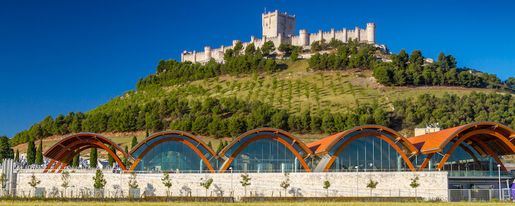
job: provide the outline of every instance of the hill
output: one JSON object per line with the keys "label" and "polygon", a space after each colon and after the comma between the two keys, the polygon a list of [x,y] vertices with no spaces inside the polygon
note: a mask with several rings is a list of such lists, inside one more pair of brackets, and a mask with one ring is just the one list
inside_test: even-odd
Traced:
{"label": "hill", "polygon": [[231,51],[224,64],[210,62],[205,65],[177,62],[170,60],[159,62],[156,73],[138,81],[137,89],[126,93],[87,113],[78,112],[46,118],[26,131],[19,132],[10,142],[24,152],[24,143],[46,137],[45,145],[49,145],[66,134],[84,131],[102,133],[125,146],[133,135],[142,139],[149,132],[171,129],[190,131],[202,137],[216,148],[217,143],[227,141],[247,130],[258,127],[269,126],[285,129],[308,141],[361,124],[381,124],[398,130],[408,137],[414,127],[438,123],[444,128],[471,122],[485,120],[495,121],[514,127],[515,100],[508,84],[500,82],[495,76],[471,70],[455,68],[456,64],[451,55],[444,56],[435,63],[425,63],[421,55],[414,51],[411,56],[406,54],[392,55],[367,45],[332,43],[321,47],[326,53],[320,55],[316,54],[310,59],[297,60],[295,56],[317,51],[303,51],[297,55],[298,48],[282,48],[280,53],[264,55],[259,50]]}

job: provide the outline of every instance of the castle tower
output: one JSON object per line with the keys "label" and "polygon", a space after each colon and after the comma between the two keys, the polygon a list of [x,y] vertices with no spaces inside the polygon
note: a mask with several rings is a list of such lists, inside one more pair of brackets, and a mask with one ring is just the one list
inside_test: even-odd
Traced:
{"label": "castle tower", "polygon": [[310,43],[308,31],[305,29],[301,29],[299,32],[299,36],[300,40],[299,42],[301,46],[309,46],[309,41]]}
{"label": "castle tower", "polygon": [[273,11],[275,12],[270,12],[262,14],[262,37],[278,37],[281,33],[283,37],[287,37],[294,34],[296,21],[295,16],[291,16],[286,13],[281,13],[277,10]]}
{"label": "castle tower", "polygon": [[367,23],[367,25],[366,30],[368,43],[373,44],[375,44],[375,27],[376,29],[375,23]]}
{"label": "castle tower", "polygon": [[205,46],[204,49],[205,61],[209,61],[212,57],[211,48],[210,46]]}
{"label": "castle tower", "polygon": [[361,42],[360,29],[357,25],[355,28],[355,39],[358,41],[356,42]]}
{"label": "castle tower", "polygon": [[344,27],[342,34],[343,32],[343,37],[342,41],[345,43],[348,42],[348,37],[349,39],[348,34],[348,30],[345,28]]}

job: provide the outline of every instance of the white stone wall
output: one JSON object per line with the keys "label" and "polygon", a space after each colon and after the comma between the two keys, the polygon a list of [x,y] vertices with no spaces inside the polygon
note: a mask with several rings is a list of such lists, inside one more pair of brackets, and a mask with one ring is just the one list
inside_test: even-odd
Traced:
{"label": "white stone wall", "polygon": [[[323,189],[323,182],[329,179],[331,186],[328,192],[329,196],[375,196],[416,196],[423,197],[427,199],[436,199],[447,200],[448,193],[447,189],[448,185],[447,172],[362,172],[356,173],[348,172],[346,173],[289,173],[291,185],[287,192],[289,197],[293,195],[310,197],[315,196],[326,196],[327,191]],[[208,192],[208,195],[219,195],[221,190],[226,197],[233,191],[236,197],[244,196],[244,190],[240,183],[241,175],[236,173],[232,174],[228,173],[223,174],[217,173],[215,174],[170,174],[173,182],[172,195],[186,195],[185,188],[190,188],[192,196],[204,196],[207,192],[200,185],[200,178],[213,178],[213,185]],[[250,173],[251,185],[247,187],[247,195],[251,194],[262,196],[275,196],[284,195],[284,191],[279,185],[285,178],[283,173]],[[155,189],[155,195],[166,195],[166,189],[161,182],[162,174],[138,174],[137,179],[142,192],[150,185]],[[105,171],[104,173],[107,183],[105,188],[107,196],[114,194],[114,185],[120,185],[127,195],[129,174],[115,174]],[[72,187],[68,191],[74,190],[76,195],[79,188],[93,188],[93,181],[94,171],[86,173],[70,173]],[[35,173],[36,177],[42,181],[38,187],[45,187],[48,192],[53,187],[61,189],[61,174],[47,173]],[[17,177],[17,195],[27,194],[32,189],[28,184],[31,178],[32,173],[19,173]],[[411,181],[417,174],[420,185],[415,191],[409,186]],[[370,179],[378,182],[377,188],[371,191],[366,186]]]}

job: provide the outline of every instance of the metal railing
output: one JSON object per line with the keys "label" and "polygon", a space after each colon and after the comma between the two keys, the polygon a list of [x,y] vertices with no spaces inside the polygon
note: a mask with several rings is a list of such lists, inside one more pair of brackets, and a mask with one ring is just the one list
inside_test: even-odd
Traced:
{"label": "metal railing", "polygon": [[475,201],[510,201],[514,199],[511,196],[511,188],[505,188],[500,190],[498,189],[449,189],[449,201],[470,201],[468,202]]}

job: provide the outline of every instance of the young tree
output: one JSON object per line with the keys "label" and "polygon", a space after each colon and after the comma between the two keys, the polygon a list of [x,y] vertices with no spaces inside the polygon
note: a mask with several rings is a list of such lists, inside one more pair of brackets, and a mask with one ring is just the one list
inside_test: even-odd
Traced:
{"label": "young tree", "polygon": [[410,187],[414,189],[415,191],[415,198],[417,195],[417,189],[420,185],[419,181],[418,183],[419,179],[419,176],[417,175],[413,178],[411,178],[411,180]]}
{"label": "young tree", "polygon": [[35,163],[38,165],[42,165],[44,163],[43,160],[43,155],[42,140],[40,140],[39,143],[39,145],[37,149],[36,158]]}
{"label": "young tree", "polygon": [[131,143],[131,148],[134,148],[138,143],[137,137],[135,136],[133,136]]}
{"label": "young tree", "polygon": [[72,167],[77,168],[79,167],[80,163],[80,153],[76,153],[78,154],[74,156],[72,163]]}
{"label": "young tree", "polygon": [[326,195],[328,198],[329,194],[329,189],[331,186],[331,185],[330,181],[326,179],[323,183],[323,187],[326,191]]}
{"label": "young tree", "polygon": [[106,181],[102,172],[100,169],[97,169],[94,178],[93,176],[94,183],[93,185],[95,189],[104,189],[105,185],[106,185]]}
{"label": "young tree", "polygon": [[92,148],[90,151],[90,168],[97,168],[97,164],[98,158],[97,148]]}
{"label": "young tree", "polygon": [[367,185],[367,188],[371,189],[370,190],[370,196],[372,196],[372,190],[376,188],[378,184],[378,182],[371,179],[370,179]]}
{"label": "young tree", "polygon": [[9,139],[9,138],[5,136],[1,136],[3,137],[0,137],[0,162],[5,158],[13,158],[14,156],[13,151],[10,144]]}
{"label": "young tree", "polygon": [[[113,167],[114,162],[114,158],[110,155],[108,155],[108,165],[111,167]],[[116,148],[115,150],[114,146],[111,145],[109,149],[114,152],[116,153]]]}
{"label": "young tree", "polygon": [[137,174],[135,173],[131,173],[130,177],[129,178],[128,184],[129,188],[133,189],[137,189],[139,186],[137,180]]}
{"label": "young tree", "polygon": [[66,194],[66,192],[67,188],[71,185],[69,185],[70,181],[70,175],[68,171],[63,171],[61,174],[61,178],[62,182],[61,187],[65,188],[64,189],[64,193]]}
{"label": "young tree", "polygon": [[19,151],[17,148],[14,159],[15,162],[19,162],[20,161],[19,156]]}
{"label": "young tree", "polygon": [[170,173],[166,172],[163,174],[163,178],[161,180],[163,184],[167,189],[167,197],[171,195],[170,191],[170,187],[171,188],[173,184],[169,174]]}
{"label": "young tree", "polygon": [[284,195],[287,196],[287,190],[290,186],[290,182],[289,175],[288,173],[284,173],[284,180],[280,183],[280,187],[284,189]]}
{"label": "young tree", "polygon": [[34,190],[35,192],[35,190],[38,184],[39,185],[41,182],[41,180],[40,180],[33,174],[32,173],[30,181],[28,183]]}
{"label": "young tree", "polygon": [[1,173],[0,176],[0,189],[2,189],[2,192],[6,187],[6,185],[7,179],[5,174]]}
{"label": "young tree", "polygon": [[247,190],[247,186],[251,185],[251,180],[250,176],[246,173],[244,174],[242,174],[241,177],[242,178],[240,182],[241,184],[244,188],[244,196],[246,196]]}
{"label": "young tree", "polygon": [[29,140],[27,151],[27,163],[30,165],[35,163],[36,155],[36,148],[34,143],[35,142],[31,140],[30,142]]}
{"label": "young tree", "polygon": [[204,187],[206,191],[206,198],[208,195],[208,191],[211,186],[213,182],[213,179],[212,178],[208,178],[204,180],[205,179],[201,178],[200,186]]}
{"label": "young tree", "polygon": [[[122,161],[125,166],[128,167],[128,160],[125,156]],[[128,146],[126,145],[124,149],[125,153],[128,154]]]}

